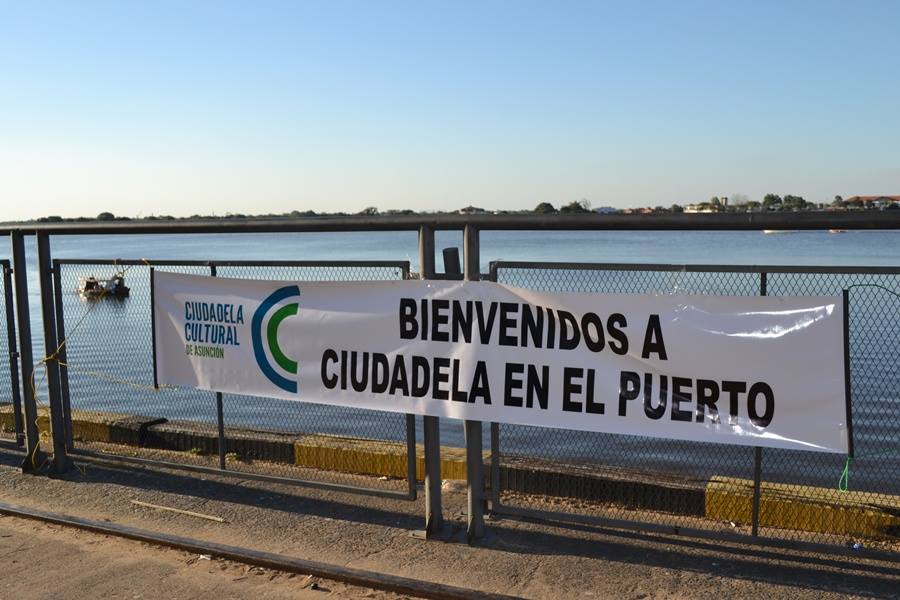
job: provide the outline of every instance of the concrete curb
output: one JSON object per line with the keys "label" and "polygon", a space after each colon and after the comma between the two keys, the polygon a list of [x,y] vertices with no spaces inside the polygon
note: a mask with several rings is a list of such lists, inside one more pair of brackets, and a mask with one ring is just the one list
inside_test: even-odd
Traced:
{"label": "concrete curb", "polygon": [[[842,491],[835,489],[808,486],[762,482],[760,497],[760,526],[773,527],[813,532],[876,538],[900,538],[900,496],[868,492]],[[719,477],[713,477],[706,486],[705,503],[705,517],[713,519],[747,523],[751,522],[753,490],[753,480]]]}
{"label": "concrete curb", "polygon": [[[753,488],[752,480],[714,476],[709,481],[605,467],[580,468],[528,458],[505,457],[500,469],[501,488],[506,491],[617,504],[630,508],[668,512],[744,524],[751,523]],[[760,526],[842,535],[895,539],[900,538],[900,496],[862,492],[841,492],[834,489],[763,482],[761,489]],[[295,435],[227,428],[226,450],[241,457],[330,471],[400,478],[406,478],[406,443],[400,442],[343,437],[320,434]],[[212,426],[150,417],[91,411],[73,411],[73,435],[76,439],[208,454],[218,453],[218,434]],[[442,479],[466,479],[465,448],[441,447]],[[0,425],[8,431],[14,427],[10,406],[0,406]],[[416,479],[424,479],[424,450],[419,444],[416,454]],[[49,419],[44,415],[37,420],[41,433],[49,433]],[[489,451],[483,455],[485,462],[491,460]]]}

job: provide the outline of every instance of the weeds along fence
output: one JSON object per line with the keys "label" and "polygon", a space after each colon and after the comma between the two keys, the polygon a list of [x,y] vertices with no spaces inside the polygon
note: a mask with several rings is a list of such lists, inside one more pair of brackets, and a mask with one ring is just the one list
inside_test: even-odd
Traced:
{"label": "weeds along fence", "polygon": [[636,523],[669,528],[715,530],[835,544],[864,539],[882,540],[896,549],[900,533],[900,371],[897,367],[900,341],[900,269],[852,267],[824,268],[499,262],[491,263],[490,279],[504,284],[547,291],[660,294],[775,295],[849,295],[849,340],[854,458],[828,454],[569,431],[503,424],[492,426],[492,508],[496,511],[573,520]]}
{"label": "weeds along fence", "polygon": [[[350,281],[408,279],[409,262],[361,261],[357,262],[130,260],[69,259],[53,261],[58,338],[66,341],[60,359],[62,401],[67,410],[67,439],[73,454],[123,454],[123,448],[140,459],[225,470],[241,476],[271,477],[366,491],[390,492],[415,498],[415,477],[409,478],[408,464],[415,466],[415,430],[412,416],[335,406],[207,392],[193,389],[153,389],[150,276],[153,269],[207,276],[302,281]],[[87,298],[78,291],[86,277],[108,278],[123,272],[131,293],[126,297]],[[373,457],[394,457],[384,480],[357,475]],[[323,460],[320,455],[331,447],[335,455]]]}

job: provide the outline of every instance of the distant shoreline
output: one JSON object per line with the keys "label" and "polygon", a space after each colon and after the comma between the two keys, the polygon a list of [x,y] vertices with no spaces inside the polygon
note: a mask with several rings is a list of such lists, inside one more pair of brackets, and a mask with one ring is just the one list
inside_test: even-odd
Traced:
{"label": "distant shoreline", "polygon": [[845,215],[863,213],[891,213],[900,209],[900,204],[885,208],[820,208],[794,211],[786,210],[733,210],[691,212],[666,209],[624,209],[596,211],[564,211],[542,212],[528,210],[516,211],[488,211],[416,212],[411,210],[355,213],[316,213],[312,211],[271,214],[247,215],[243,214],[211,215],[195,215],[184,217],[177,217],[169,215],[140,217],[116,216],[108,212],[95,217],[65,217],[53,216],[21,221],[0,221],[0,226],[9,227],[52,224],[85,224],[128,223],[141,224],[175,222],[180,223],[191,223],[273,221],[359,220],[364,219],[382,220],[418,218],[422,220],[473,217],[484,219],[508,217],[519,218],[530,216],[552,219],[561,217],[590,219],[595,216],[639,218],[664,215],[687,219],[707,220],[745,215],[750,217],[763,216],[796,217],[802,219],[804,215]]}

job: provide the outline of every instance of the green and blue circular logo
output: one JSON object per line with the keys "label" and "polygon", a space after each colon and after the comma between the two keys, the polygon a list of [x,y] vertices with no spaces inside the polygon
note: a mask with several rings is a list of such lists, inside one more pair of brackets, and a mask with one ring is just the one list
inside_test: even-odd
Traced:
{"label": "green and blue circular logo", "polygon": [[[285,319],[298,313],[299,306],[297,302],[285,303],[289,299],[301,297],[298,285],[293,285],[280,288],[267,297],[260,305],[254,313],[251,324],[251,334],[255,359],[262,372],[273,384],[290,393],[297,393],[298,387],[296,377],[298,370],[298,363],[284,354],[278,342],[278,328]],[[265,336],[263,336],[263,325],[269,312],[272,313],[265,326]],[[285,374],[295,376],[289,379]]]}

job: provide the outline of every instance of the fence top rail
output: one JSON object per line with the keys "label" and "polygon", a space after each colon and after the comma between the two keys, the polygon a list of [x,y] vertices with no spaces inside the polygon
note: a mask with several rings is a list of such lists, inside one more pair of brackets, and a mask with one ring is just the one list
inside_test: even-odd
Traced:
{"label": "fence top rail", "polygon": [[75,258],[70,259],[53,259],[53,265],[95,265],[163,267],[167,266],[230,267],[356,267],[383,268],[398,268],[408,272],[410,267],[409,261],[365,260],[361,261],[339,260],[190,260],[168,259],[161,260],[145,259]]}
{"label": "fence top rail", "polygon": [[900,267],[864,266],[809,266],[787,265],[736,265],[688,264],[614,263],[543,262],[538,261],[494,261],[489,264],[492,279],[496,278],[497,271],[504,269],[576,270],[607,271],[653,271],[676,272],[717,272],[740,273],[785,273],[808,274],[878,274],[895,275],[900,274]]}
{"label": "fence top rail", "polygon": [[470,226],[483,230],[742,230],[787,229],[819,230],[830,229],[900,229],[900,210],[871,211],[786,213],[781,212],[704,214],[665,213],[644,215],[636,214],[493,214],[391,215],[369,216],[225,219],[166,221],[153,220],[99,221],[72,223],[8,223],[0,225],[0,234],[20,233],[28,235],[38,233],[59,235],[112,234],[246,233],[288,232],[335,232],[416,230],[423,226],[438,230],[455,230]]}

